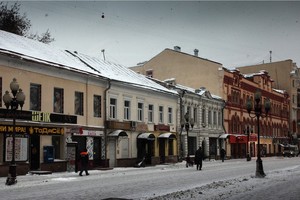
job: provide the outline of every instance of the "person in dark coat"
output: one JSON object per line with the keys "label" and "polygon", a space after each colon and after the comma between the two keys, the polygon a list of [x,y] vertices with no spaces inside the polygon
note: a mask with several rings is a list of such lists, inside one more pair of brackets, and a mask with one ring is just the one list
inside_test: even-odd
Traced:
{"label": "person in dark coat", "polygon": [[79,174],[81,177],[84,170],[87,176],[88,174],[89,176],[88,170],[89,156],[87,150],[88,149],[84,149],[81,153],[80,151],[80,158],[81,166],[81,170]]}
{"label": "person in dark coat", "polygon": [[226,155],[226,152],[222,147],[220,154],[222,161],[223,163]]}
{"label": "person in dark coat", "polygon": [[202,168],[203,153],[202,149],[200,146],[197,151],[196,149],[195,156],[195,162],[197,170],[201,170]]}

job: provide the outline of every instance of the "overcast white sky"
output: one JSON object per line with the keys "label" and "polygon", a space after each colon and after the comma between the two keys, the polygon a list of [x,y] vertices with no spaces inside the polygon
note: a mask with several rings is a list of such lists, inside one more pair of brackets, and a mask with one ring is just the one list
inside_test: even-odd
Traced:
{"label": "overcast white sky", "polygon": [[103,59],[101,50],[105,49],[105,59],[127,66],[133,66],[139,63],[150,59],[166,48],[172,48],[179,45],[182,51],[192,54],[195,48],[199,49],[199,56],[218,62],[229,68],[244,65],[270,62],[270,51],[272,51],[272,61],[291,59],[300,66],[300,2],[270,2],[266,1],[234,2],[221,1],[217,2],[189,1],[170,1],[166,2],[158,1],[21,1],[21,11],[26,13],[32,24],[31,31],[41,33],[49,29],[56,41],[51,44],[65,49],[74,50]]}

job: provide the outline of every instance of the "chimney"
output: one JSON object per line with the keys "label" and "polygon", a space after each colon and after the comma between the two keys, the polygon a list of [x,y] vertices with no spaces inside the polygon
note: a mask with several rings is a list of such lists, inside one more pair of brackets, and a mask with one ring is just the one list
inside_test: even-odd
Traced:
{"label": "chimney", "polygon": [[177,51],[181,52],[179,51],[181,51],[181,47],[177,46],[174,46],[174,50]]}
{"label": "chimney", "polygon": [[199,50],[198,49],[194,49],[194,56],[197,56],[198,58],[198,54]]}

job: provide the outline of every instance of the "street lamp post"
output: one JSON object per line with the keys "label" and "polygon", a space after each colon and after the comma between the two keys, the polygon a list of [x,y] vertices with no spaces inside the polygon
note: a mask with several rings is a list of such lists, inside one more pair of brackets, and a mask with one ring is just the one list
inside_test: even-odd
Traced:
{"label": "street lamp post", "polygon": [[[194,122],[193,118],[190,118],[189,113],[188,111],[184,116],[185,122],[184,126],[186,130],[187,134],[187,153],[189,156],[189,132],[191,126],[192,130],[194,126]],[[183,123],[182,126],[183,128]]]}
{"label": "street lamp post", "polygon": [[256,177],[258,177],[262,178],[266,176],[263,169],[263,164],[261,159],[260,144],[260,130],[259,121],[261,116],[262,118],[267,116],[267,115],[270,110],[270,100],[268,99],[265,100],[264,108],[265,112],[265,115],[263,116],[262,110],[261,97],[261,93],[259,90],[255,92],[254,97],[254,116],[251,116],[251,112],[253,108],[252,102],[249,98],[247,101],[246,107],[250,117],[252,118],[256,118],[257,124],[258,143],[257,152],[256,171]]}
{"label": "street lamp post", "polygon": [[13,117],[13,125],[12,144],[12,154],[11,163],[10,163],[8,176],[6,181],[6,185],[12,185],[16,183],[17,183],[16,176],[16,172],[15,153],[15,144],[16,124],[16,112],[19,106],[21,107],[21,111],[24,104],[25,98],[25,96],[21,89],[19,89],[19,84],[18,84],[16,79],[14,78],[10,85],[11,92],[13,96],[10,95],[8,91],[7,90],[3,96],[3,100],[7,109],[11,108],[11,112]]}

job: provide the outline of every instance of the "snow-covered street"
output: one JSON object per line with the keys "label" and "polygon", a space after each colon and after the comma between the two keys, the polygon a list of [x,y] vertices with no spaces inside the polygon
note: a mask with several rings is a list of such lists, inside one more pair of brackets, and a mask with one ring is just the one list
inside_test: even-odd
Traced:
{"label": "snow-covered street", "polygon": [[202,171],[196,171],[195,166],[192,168],[186,168],[185,163],[181,163],[142,168],[116,168],[112,170],[102,171],[94,170],[90,172],[90,176],[79,176],[74,172],[54,173],[50,175],[29,175],[17,177],[18,183],[12,186],[5,186],[5,177],[0,178],[0,182],[4,185],[0,189],[0,199],[29,199],[33,200],[38,199],[100,199],[113,198],[136,199],[241,199],[299,199],[300,193],[300,157],[291,158],[273,157],[271,158],[263,158],[264,170],[267,176],[264,178],[255,178],[256,158],[253,158],[249,163],[244,159],[240,159],[226,160],[223,164],[220,160],[214,161],[204,161]]}

